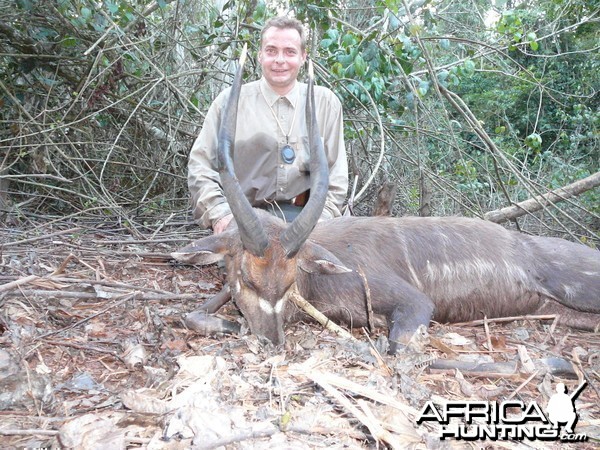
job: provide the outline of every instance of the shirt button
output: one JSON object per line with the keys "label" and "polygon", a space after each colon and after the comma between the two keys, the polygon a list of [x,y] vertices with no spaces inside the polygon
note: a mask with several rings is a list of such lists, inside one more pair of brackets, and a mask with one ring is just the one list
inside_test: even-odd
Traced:
{"label": "shirt button", "polygon": [[279,166],[282,170],[284,167],[284,165],[282,164]]}

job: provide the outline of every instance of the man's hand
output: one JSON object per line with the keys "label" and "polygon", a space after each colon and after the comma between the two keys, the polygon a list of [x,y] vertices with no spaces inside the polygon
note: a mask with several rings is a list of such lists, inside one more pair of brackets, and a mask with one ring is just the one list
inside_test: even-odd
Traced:
{"label": "man's hand", "polygon": [[233,214],[228,214],[217,221],[213,226],[213,233],[216,234],[222,233],[227,227],[233,218]]}

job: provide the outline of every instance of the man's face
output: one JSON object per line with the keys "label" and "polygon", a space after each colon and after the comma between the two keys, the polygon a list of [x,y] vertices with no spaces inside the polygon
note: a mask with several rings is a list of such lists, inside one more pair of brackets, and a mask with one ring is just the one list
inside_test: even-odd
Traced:
{"label": "man's face", "polygon": [[306,53],[301,50],[301,39],[299,33],[294,29],[283,29],[272,27],[266,30],[262,40],[262,45],[258,56],[262,69],[263,75],[272,88],[280,95],[284,95],[288,93],[294,85],[301,67],[304,63],[306,58]]}

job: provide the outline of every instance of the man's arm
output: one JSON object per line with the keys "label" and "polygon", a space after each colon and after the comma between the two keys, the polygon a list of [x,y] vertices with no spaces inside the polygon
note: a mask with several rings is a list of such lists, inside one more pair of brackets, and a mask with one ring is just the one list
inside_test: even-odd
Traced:
{"label": "man's arm", "polygon": [[221,93],[210,107],[205,119],[200,133],[193,145],[190,153],[188,167],[188,187],[190,191],[194,217],[202,223],[205,228],[214,228],[219,220],[232,213],[231,212],[220,185],[220,180],[217,168],[217,160],[218,132],[220,120],[220,109],[225,93]]}

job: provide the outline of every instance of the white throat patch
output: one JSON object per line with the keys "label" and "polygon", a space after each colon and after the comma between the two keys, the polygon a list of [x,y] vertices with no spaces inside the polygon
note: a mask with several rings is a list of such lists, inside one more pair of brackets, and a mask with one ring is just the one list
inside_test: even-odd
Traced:
{"label": "white throat patch", "polygon": [[285,304],[286,299],[285,297],[279,300],[278,300],[274,307],[266,300],[262,298],[259,298],[258,302],[261,310],[267,314],[271,315],[275,314],[276,315],[282,314],[281,313]]}

